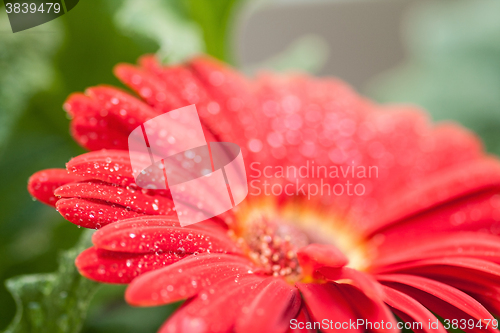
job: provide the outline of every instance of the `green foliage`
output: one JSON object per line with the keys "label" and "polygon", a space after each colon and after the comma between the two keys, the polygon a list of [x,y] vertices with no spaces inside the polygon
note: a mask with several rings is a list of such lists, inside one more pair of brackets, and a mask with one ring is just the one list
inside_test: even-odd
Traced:
{"label": "green foliage", "polygon": [[[9,326],[9,332],[37,332],[38,322],[46,332],[76,332],[86,312],[83,306],[90,296],[74,290],[72,295],[66,289],[79,285],[83,287],[87,281],[77,275],[76,271],[66,271],[68,280],[50,272],[57,270],[57,255],[61,249],[71,248],[83,231],[65,220],[52,208],[32,200],[26,189],[27,178],[33,173],[44,168],[62,167],[72,157],[85,152],[69,137],[68,120],[62,110],[62,104],[69,94],[97,84],[112,84],[124,88],[112,74],[112,67],[120,62],[134,63],[141,54],[158,52],[170,61],[178,61],[206,49],[214,50],[213,43],[223,43],[210,38],[211,47],[204,47],[203,26],[192,20],[185,3],[172,0],[133,1],[127,0],[93,0],[80,2],[72,11],[52,22],[30,30],[12,35],[3,10],[0,10],[0,51],[0,172],[4,176],[1,183],[0,202],[0,282],[0,331],[13,321],[17,301],[24,309],[16,318],[17,326]],[[123,301],[123,288],[103,285],[91,303],[88,317],[82,330],[87,333],[116,332],[155,332],[177,305],[146,309],[131,308]],[[83,299],[78,314],[71,309],[78,304],[73,296]],[[8,287],[15,295],[15,300],[3,284],[6,280],[10,281]],[[66,299],[56,298],[62,292],[68,292]],[[72,267],[65,255],[62,260]]]}
{"label": "green foliage", "polygon": [[[80,1],[71,12],[46,25],[14,34],[4,24],[0,30],[0,55],[13,54],[8,57],[4,56],[0,59],[0,83],[9,78],[10,89],[0,88],[0,116],[2,120],[12,117],[7,128],[9,132],[2,136],[3,152],[0,162],[0,172],[3,176],[1,183],[0,200],[2,208],[0,212],[0,307],[0,331],[10,323],[15,314],[15,302],[4,285],[4,281],[18,275],[54,272],[57,268],[57,254],[63,249],[72,248],[82,230],[65,220],[52,208],[32,200],[26,189],[28,177],[36,171],[46,168],[63,167],[70,158],[84,152],[69,136],[68,122],[61,105],[70,93],[83,90],[89,86],[103,83],[120,85],[112,73],[112,67],[119,62],[134,62],[141,54],[154,52],[157,48],[147,43],[142,44],[118,33],[106,3],[102,0]],[[26,82],[27,76],[36,81],[36,86],[44,90],[37,93],[33,89],[27,94],[24,85],[33,86],[33,82]],[[42,70],[37,66],[43,60],[48,69]],[[115,300],[122,301],[124,294],[114,294]],[[17,105],[15,109],[5,108],[11,101]],[[38,33],[38,28],[48,33]],[[11,110],[16,113],[15,117],[10,114]],[[10,68],[17,70],[11,74]],[[2,47],[9,44],[10,49]],[[21,43],[24,39],[31,42]]]}
{"label": "green foliage", "polygon": [[456,120],[478,133],[485,142],[488,150],[500,155],[500,69],[500,2],[493,0],[461,0],[459,1],[430,1],[421,3],[409,13],[406,35],[410,56],[407,62],[380,77],[371,84],[369,90],[370,94],[382,102],[411,102],[422,106],[430,111],[434,119],[441,120],[451,119]]}
{"label": "green foliage", "polygon": [[34,28],[30,33],[22,32],[15,35],[10,32],[10,27],[6,12],[1,9],[0,14],[0,30],[2,34],[0,40],[0,157],[13,126],[26,108],[31,97],[39,91],[47,88],[53,78],[54,72],[50,65],[50,61],[62,38],[62,30],[60,25],[55,22],[51,22],[44,26]]}
{"label": "green foliage", "polygon": [[159,46],[158,54],[160,58],[173,62],[178,62],[192,56],[203,52],[230,63],[232,56],[228,41],[231,36],[234,27],[231,23],[239,0],[150,0],[146,1],[122,0],[107,0],[116,9],[115,20],[118,27],[126,34],[143,39],[151,40]]}
{"label": "green foliage", "polygon": [[56,333],[79,332],[85,318],[88,307],[98,284],[85,278],[79,274],[74,264],[75,257],[83,250],[91,245],[90,238],[93,232],[87,231],[83,236],[81,240],[74,248],[63,253],[60,258],[58,272],[50,274],[43,274],[20,276],[9,280],[5,283],[17,302],[17,313],[12,323],[4,333]]}
{"label": "green foliage", "polygon": [[231,46],[228,42],[234,32],[235,26],[233,21],[235,18],[235,9],[241,5],[239,0],[182,0],[186,6],[188,15],[199,24],[203,31],[203,36],[205,43],[207,53],[215,57],[230,63],[232,62]]}
{"label": "green foliage", "polygon": [[177,62],[182,61],[192,56],[203,52],[204,48],[201,30],[196,23],[189,20],[179,7],[177,1],[153,0],[146,1],[124,0],[115,15],[115,19],[119,28],[126,33],[131,35],[150,39],[159,45],[159,49],[157,53],[162,59],[166,59],[172,62]]}

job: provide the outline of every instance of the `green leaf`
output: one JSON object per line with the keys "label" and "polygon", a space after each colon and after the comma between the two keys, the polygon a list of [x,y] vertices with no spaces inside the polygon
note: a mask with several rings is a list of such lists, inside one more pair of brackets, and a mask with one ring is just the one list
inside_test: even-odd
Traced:
{"label": "green leaf", "polygon": [[30,98],[36,93],[49,87],[54,75],[51,65],[51,59],[61,43],[62,37],[61,25],[54,21],[23,32],[11,33],[7,13],[1,9],[0,14],[0,69],[0,154],[2,154],[11,132],[16,122],[28,105]]}
{"label": "green leaf", "polygon": [[49,274],[39,274],[22,276],[9,279],[6,283],[7,287],[14,297],[18,309],[15,318],[4,333],[36,333],[41,332],[60,333],[79,332],[86,316],[88,306],[97,288],[98,284],[81,276],[74,265],[75,258],[82,250],[90,246],[92,230],[84,231],[81,241],[74,248],[63,253],[60,258],[58,272]]}
{"label": "green leaf", "polygon": [[232,62],[232,50],[229,42],[235,29],[234,23],[237,11],[241,5],[239,0],[184,0],[188,13],[189,17],[198,23],[202,29],[207,53],[217,58],[228,62]]}
{"label": "green leaf", "polygon": [[153,41],[159,46],[158,56],[171,62],[179,62],[200,53],[206,53],[227,62],[231,62],[232,56],[231,34],[235,31],[233,22],[240,0],[150,0],[146,2],[133,0],[107,0],[116,12],[115,19],[118,28],[129,35]]}
{"label": "green leaf", "polygon": [[115,20],[119,28],[126,33],[131,35],[149,39],[155,42],[159,45],[159,49],[158,53],[161,59],[167,59],[172,62],[178,62],[204,51],[202,36],[202,32],[198,25],[187,18],[178,5],[177,1],[165,0],[150,0],[146,2],[133,0],[124,0],[118,10],[115,16]]}

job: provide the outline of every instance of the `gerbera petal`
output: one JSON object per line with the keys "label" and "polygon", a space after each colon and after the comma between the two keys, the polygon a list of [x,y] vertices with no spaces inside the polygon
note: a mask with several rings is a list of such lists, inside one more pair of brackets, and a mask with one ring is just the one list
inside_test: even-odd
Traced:
{"label": "gerbera petal", "polygon": [[87,228],[96,229],[106,225],[117,221],[121,219],[125,219],[143,215],[143,214],[128,210],[124,206],[112,205],[102,201],[73,198],[65,198],[57,201],[56,206],[58,212],[67,220],[79,226]]}
{"label": "gerbera petal", "polygon": [[160,113],[145,103],[125,92],[116,88],[107,86],[98,86],[86,89],[85,94],[78,93],[70,95],[64,105],[65,110],[70,114],[73,119],[71,123],[71,132],[76,141],[86,148],[92,150],[98,150],[103,148],[116,149],[128,149],[128,136],[133,129],[148,120],[160,114]]}
{"label": "gerbera petal", "polygon": [[[493,320],[493,316],[479,303],[470,296],[457,289],[440,282],[417,276],[402,274],[394,274],[390,275],[380,275],[376,278],[389,287],[396,289],[406,294],[420,302],[430,310],[447,319],[474,319],[483,321],[488,319]],[[496,331],[490,328],[489,330]]]}
{"label": "gerbera petal", "polygon": [[46,204],[54,207],[59,198],[54,193],[55,189],[65,184],[77,181],[82,181],[86,179],[85,177],[78,175],[68,173],[68,171],[64,169],[46,169],[33,174],[28,181],[28,190],[31,195],[40,201]]}
{"label": "gerbera petal", "polygon": [[[387,205],[374,222],[369,225],[368,233],[375,233],[378,229],[386,228],[390,225],[423,211],[466,195],[500,185],[500,164],[497,159],[489,158],[486,158],[478,160],[474,160],[467,163],[461,163],[453,167],[448,168],[445,172],[430,176],[414,190],[399,194]],[[428,222],[427,225],[433,225]]]}
{"label": "gerbera petal", "polygon": [[301,306],[301,299],[300,294],[297,288],[287,283],[280,278],[269,277],[260,283],[250,294],[247,301],[242,307],[242,314],[237,320],[234,329],[236,333],[243,333],[264,332],[275,333],[286,332],[290,324],[290,320],[296,316]]}
{"label": "gerbera petal", "polygon": [[385,294],[384,300],[393,310],[398,316],[408,323],[422,323],[422,328],[421,330],[415,327],[411,328],[416,332],[434,333],[445,333],[447,332],[439,321],[438,328],[430,329],[427,323],[436,321],[436,317],[432,313],[416,300],[405,294],[395,289],[383,285],[384,294]]}
{"label": "gerbera petal", "polygon": [[[303,297],[308,310],[315,322],[322,322],[325,318],[325,320],[343,323],[348,323],[351,321],[356,322],[356,317],[351,306],[347,301],[335,283],[318,284],[312,283],[308,284],[296,283]],[[359,332],[360,330],[347,326],[336,331],[334,327],[330,327],[327,329],[322,329],[326,332],[334,332],[338,331],[347,332]]]}
{"label": "gerbera petal", "polygon": [[344,266],[348,263],[347,257],[336,247],[332,245],[322,244],[311,244],[301,248],[297,252],[297,256],[300,264],[305,274],[312,274],[316,270],[322,267],[329,267],[338,268]]}
{"label": "gerbera petal", "polygon": [[76,259],[75,264],[82,275],[90,279],[95,280],[100,282],[125,284],[130,283],[133,279],[142,274],[174,263],[185,257],[187,255],[170,252],[148,254],[136,254],[116,252],[99,249],[92,247],[81,253]]}
{"label": "gerbera petal", "polygon": [[364,325],[370,325],[370,331],[379,332],[392,332],[397,326],[397,321],[389,309],[382,300],[370,298],[360,290],[352,285],[344,284],[339,284],[338,286],[340,290],[351,305],[358,318],[364,319]]}
{"label": "gerbera petal", "polygon": [[[90,178],[98,179],[110,184],[119,185],[125,189],[122,193],[130,193],[133,197],[141,193],[148,197],[153,197],[164,202],[168,210],[171,201],[162,199],[158,196],[163,196],[167,198],[172,198],[170,190],[166,189],[157,190],[145,189],[139,189],[135,183],[134,174],[138,174],[141,170],[133,170],[130,161],[129,153],[124,151],[112,150],[102,150],[81,155],[71,160],[67,164],[67,168],[69,172],[78,175],[84,175]],[[184,202],[186,206],[193,205],[199,202],[199,197],[204,197],[205,201],[203,206],[207,216],[214,216],[213,210],[220,210],[221,202],[215,188],[210,187],[213,182],[205,182],[203,186],[198,186],[196,196],[191,193],[183,193],[177,200]],[[195,168],[188,170],[179,165],[173,164],[169,166],[173,174],[178,173],[182,179],[187,177],[187,172],[196,172]],[[163,171],[159,168],[153,168],[151,177],[157,179],[163,186],[168,187]],[[153,203],[159,208],[159,204],[147,199],[146,201],[150,202],[149,206],[145,206],[140,203],[136,203],[137,208],[143,211],[155,209]],[[144,168],[148,167],[150,163],[150,157],[143,154],[137,154],[144,163]],[[111,196],[116,202],[126,200],[118,196]],[[227,195],[227,191],[226,187],[220,188],[217,189],[225,192],[221,195]],[[233,214],[229,212],[225,214],[224,219],[229,218]],[[157,214],[159,210],[153,211],[152,214]],[[118,187],[115,191],[122,191]]]}
{"label": "gerbera petal", "polygon": [[[147,55],[140,58],[138,62],[141,68],[147,72],[157,77],[168,91],[171,91],[186,104],[196,104],[199,112],[202,113],[206,112],[206,105],[212,101],[205,88],[198,79],[190,68],[183,65],[173,66],[162,66],[153,55]],[[218,115],[213,113],[212,113],[212,115]]]}
{"label": "gerbera petal", "polygon": [[114,74],[123,82],[133,90],[149,105],[156,109],[160,114],[185,106],[180,99],[165,87],[163,82],[153,75],[135,66],[127,64],[120,64],[114,67]]}
{"label": "gerbera petal", "polygon": [[312,325],[309,314],[308,315],[307,310],[304,304],[303,304],[297,316],[290,323],[290,327],[287,333],[315,333],[318,331],[314,329],[312,329]]}
{"label": "gerbera petal", "polygon": [[500,287],[491,281],[484,278],[478,278],[477,276],[465,277],[468,272],[461,272],[461,276],[452,276],[449,273],[448,276],[427,274],[424,271],[424,276],[429,277],[461,290],[470,295],[480,303],[493,314],[500,314]]}
{"label": "gerbera petal", "polygon": [[351,284],[356,287],[360,290],[364,292],[367,296],[376,301],[382,300],[383,296],[383,292],[380,284],[371,276],[365,273],[347,267],[337,268],[325,267],[318,269],[318,273],[326,279],[328,280],[337,282],[342,284],[343,283]]}
{"label": "gerbera petal", "polygon": [[426,259],[448,257],[469,257],[496,262],[500,262],[500,237],[483,233],[471,232],[452,233],[436,234],[425,237],[421,237],[416,240],[411,240],[394,244],[389,244],[384,248],[384,252],[379,254],[371,263],[371,267],[386,267],[390,265],[405,262]]}
{"label": "gerbera petal", "polygon": [[232,277],[233,279],[238,276],[249,273],[254,268],[248,259],[238,256],[223,254],[201,254],[196,256],[190,256],[177,263],[144,275],[136,279],[129,285],[125,296],[128,303],[139,306],[152,306],[165,304],[188,298],[226,278]]}
{"label": "gerbera petal", "polygon": [[116,228],[112,225],[105,226],[96,232],[93,236],[92,241],[96,247],[115,251],[135,253],[144,253],[162,251],[171,251],[183,253],[197,253],[208,252],[231,253],[241,253],[240,248],[229,238],[225,232],[221,232],[217,230],[212,230],[193,227],[186,227],[151,225],[142,221]]}
{"label": "gerbera petal", "polygon": [[447,203],[423,212],[401,222],[373,236],[376,241],[377,252],[384,254],[394,252],[391,247],[404,247],[407,239],[411,239],[417,242],[421,239],[423,240],[431,234],[435,233],[439,233],[463,231],[475,231],[488,232],[494,234],[498,233],[496,225],[493,221],[500,221],[500,197],[498,189],[493,189],[470,195]]}
{"label": "gerbera petal", "polygon": [[[154,56],[144,56],[139,61],[140,67],[159,78],[167,90],[172,91],[187,104],[196,104],[199,116],[202,120],[204,125],[206,125],[219,141],[228,141],[236,143],[241,143],[241,134],[245,130],[239,119],[231,119],[239,114],[236,112],[247,106],[251,99],[248,91],[240,87],[237,92],[229,92],[227,95],[221,96],[220,89],[211,89],[211,84],[205,82],[208,68],[212,69],[213,81],[220,80],[219,76],[229,75],[233,76],[238,74],[230,73],[228,69],[224,67],[224,73],[220,71],[222,67],[207,59],[203,58],[194,61],[192,66],[164,66],[160,65]],[[205,70],[202,69],[200,74],[200,67],[205,67]],[[245,88],[249,82],[244,82]],[[243,153],[247,154],[244,148]],[[249,112],[246,117],[250,116]]]}
{"label": "gerbera petal", "polygon": [[125,207],[129,210],[136,211],[137,213],[153,215],[170,215],[177,216],[174,210],[175,206],[172,199],[159,195],[154,195],[153,191],[142,190],[129,188],[125,188],[110,184],[97,181],[90,181],[92,182],[71,183],[61,186],[54,192],[56,196],[64,198],[70,198],[91,199],[104,201],[110,204],[115,204]]}
{"label": "gerbera petal", "polygon": [[[138,216],[133,218],[121,220],[113,224],[113,229],[118,230],[133,228],[140,226],[168,226],[181,227],[180,223],[177,217],[172,216],[152,215],[147,215],[145,216]],[[204,229],[214,229],[223,232],[227,231],[227,224],[216,218],[211,219],[203,221],[190,226],[190,228],[197,229],[199,228]]]}
{"label": "gerbera petal", "polygon": [[419,275],[439,281],[459,289],[467,293],[483,303],[488,308],[493,309],[495,313],[500,313],[500,304],[498,300],[500,296],[500,289],[497,283],[500,276],[500,265],[483,260],[474,258],[453,257],[449,258],[430,259],[412,262],[393,266],[392,271],[394,272]]}
{"label": "gerbera petal", "polygon": [[135,185],[135,181],[128,151],[118,150],[100,150],[80,155],[70,160],[66,165],[67,169],[71,174],[83,176],[122,186]]}
{"label": "gerbera petal", "polygon": [[264,278],[253,274],[248,274],[235,278],[228,278],[213,285],[207,290],[202,291],[196,298],[189,302],[172,315],[168,321],[161,328],[159,333],[190,333],[194,332],[203,333],[215,333],[230,332],[233,327],[236,320],[241,314],[241,308],[251,292]]}
{"label": "gerbera petal", "polygon": [[464,271],[465,270],[473,271],[475,278],[487,277],[492,281],[494,281],[500,277],[500,265],[492,262],[475,258],[459,257],[447,257],[443,258],[427,259],[418,260],[411,262],[398,264],[379,269],[384,272],[410,272],[413,274],[421,274],[425,272],[429,273],[433,272],[437,274],[441,274],[446,275],[450,272],[457,272],[457,269]]}

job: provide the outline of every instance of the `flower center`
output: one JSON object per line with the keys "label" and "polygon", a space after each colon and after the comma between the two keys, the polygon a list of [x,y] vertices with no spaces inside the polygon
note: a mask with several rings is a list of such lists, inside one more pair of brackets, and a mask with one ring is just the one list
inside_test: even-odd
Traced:
{"label": "flower center", "polygon": [[307,207],[304,202],[293,202],[288,205],[278,205],[274,202],[267,201],[265,202],[251,203],[240,208],[236,213],[236,222],[231,227],[230,234],[240,245],[248,257],[266,274],[283,277],[292,282],[304,278],[297,256],[297,250],[311,243],[333,244],[343,251],[350,261],[349,266],[360,269],[364,266],[365,257],[361,248],[355,240],[354,233],[345,230],[345,224],[342,223],[331,214],[322,215],[311,207]]}
{"label": "flower center", "polygon": [[307,236],[294,226],[272,221],[262,215],[260,218],[255,219],[247,226],[247,230],[243,235],[243,239],[247,247],[247,253],[250,258],[260,266],[265,273],[275,276],[298,277],[301,273],[301,269],[298,262],[297,255],[297,249],[310,243]]}

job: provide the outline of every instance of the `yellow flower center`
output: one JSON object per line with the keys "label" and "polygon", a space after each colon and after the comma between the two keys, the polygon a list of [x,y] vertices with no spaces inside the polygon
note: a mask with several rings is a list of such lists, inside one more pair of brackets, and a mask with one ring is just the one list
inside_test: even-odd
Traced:
{"label": "yellow flower center", "polygon": [[246,254],[264,273],[275,276],[281,276],[292,282],[302,280],[310,280],[310,277],[304,275],[297,259],[297,252],[300,248],[312,243],[331,244],[340,249],[349,260],[348,266],[360,270],[366,269],[368,263],[365,242],[358,237],[350,225],[332,212],[300,198],[292,198],[284,204],[278,205],[275,199],[269,198],[248,200],[236,210],[236,222],[230,225],[230,234],[240,245]]}

